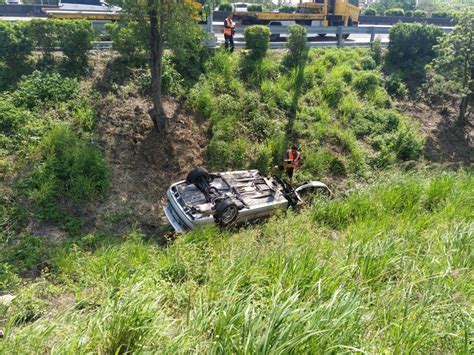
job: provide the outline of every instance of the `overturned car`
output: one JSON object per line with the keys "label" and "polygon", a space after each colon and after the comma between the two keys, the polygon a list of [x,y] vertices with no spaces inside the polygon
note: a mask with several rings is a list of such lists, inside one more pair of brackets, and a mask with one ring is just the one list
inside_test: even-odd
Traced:
{"label": "overturned car", "polygon": [[268,177],[263,176],[256,170],[237,171],[217,173],[210,173],[201,166],[192,170],[184,181],[180,181],[171,185],[167,192],[167,203],[164,208],[165,215],[172,226],[177,232],[183,233],[199,226],[216,223],[223,227],[229,227],[269,217],[279,210],[285,210],[291,207],[295,207],[303,201],[303,195],[317,193],[330,196],[331,192],[326,184],[316,181],[310,182],[294,188],[286,181],[276,176]]}

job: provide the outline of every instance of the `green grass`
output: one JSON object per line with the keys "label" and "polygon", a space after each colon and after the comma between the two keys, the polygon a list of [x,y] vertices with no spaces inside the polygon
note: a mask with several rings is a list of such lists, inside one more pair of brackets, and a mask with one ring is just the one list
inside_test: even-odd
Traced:
{"label": "green grass", "polygon": [[301,353],[354,352],[381,353],[419,352],[430,353],[469,353],[469,340],[472,335],[472,301],[474,294],[472,279],[474,256],[473,220],[474,182],[472,171],[446,172],[429,170],[408,174],[391,171],[381,176],[378,183],[362,186],[346,198],[315,202],[313,206],[298,214],[290,212],[273,218],[267,223],[242,229],[231,233],[209,227],[180,236],[165,249],[135,233],[129,236],[110,239],[99,235],[90,235],[75,239],[73,244],[59,248],[50,255],[49,269],[37,280],[21,285],[15,280],[9,283],[9,291],[18,297],[1,317],[6,325],[5,337],[0,342],[1,353],[50,352],[56,353],[189,352],[212,353]]}

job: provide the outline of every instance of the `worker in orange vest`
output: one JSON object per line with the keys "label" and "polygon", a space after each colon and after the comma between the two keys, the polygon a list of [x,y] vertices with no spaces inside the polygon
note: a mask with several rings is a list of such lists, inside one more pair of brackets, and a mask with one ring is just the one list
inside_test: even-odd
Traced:
{"label": "worker in orange vest", "polygon": [[294,173],[294,171],[300,168],[302,164],[301,159],[301,155],[296,144],[293,144],[291,148],[286,153],[286,154],[283,167],[289,179],[290,183],[291,184],[292,184],[292,180]]}
{"label": "worker in orange vest", "polygon": [[226,50],[230,50],[231,54],[234,50],[234,44],[233,37],[235,33],[235,24],[233,21],[233,16],[230,12],[224,21],[224,32],[225,48]]}

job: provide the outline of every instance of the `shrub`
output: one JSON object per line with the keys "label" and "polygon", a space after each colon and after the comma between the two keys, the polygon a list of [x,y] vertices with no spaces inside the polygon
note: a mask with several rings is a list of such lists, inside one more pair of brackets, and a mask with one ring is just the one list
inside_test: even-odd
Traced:
{"label": "shrub", "polygon": [[431,15],[432,18],[448,18],[449,16],[449,14],[445,11],[433,11]]}
{"label": "shrub", "polygon": [[371,57],[369,56],[363,56],[361,60],[362,69],[365,70],[372,70],[376,69],[377,65],[376,61]]}
{"label": "shrub", "polygon": [[12,94],[12,99],[15,104],[24,108],[33,109],[37,107],[49,107],[58,106],[78,97],[80,93],[79,83],[76,79],[66,78],[57,73],[48,74],[43,72],[36,71],[28,76],[24,76],[18,84],[17,88]]}
{"label": "shrub", "polygon": [[365,72],[360,72],[356,78],[354,82],[355,88],[362,94],[366,96],[374,93],[374,92],[379,86],[381,82],[380,76],[376,72],[370,71]]}
{"label": "shrub", "polygon": [[228,3],[221,3],[219,6],[219,11],[232,12],[233,10],[233,5]]}
{"label": "shrub", "polygon": [[405,17],[413,17],[413,12],[412,10],[409,10],[405,11]]}
{"label": "shrub", "polygon": [[92,42],[94,35],[92,24],[90,21],[84,20],[74,20],[72,21],[62,21],[60,28],[60,46],[66,58],[64,64],[65,74],[68,76],[72,74],[72,76],[84,73],[88,68],[88,52],[92,47]]}
{"label": "shrub", "polygon": [[401,8],[393,8],[385,11],[384,14],[386,16],[399,16],[403,17],[405,14],[404,10]]}
{"label": "shrub", "polygon": [[25,63],[31,53],[32,53],[34,46],[32,39],[26,34],[26,25],[22,23],[11,23],[3,21],[0,21],[0,61],[3,60],[10,68],[14,68],[19,65]]}
{"label": "shrub", "polygon": [[252,12],[261,12],[263,11],[262,6],[263,5],[252,4],[247,7],[247,11]]}
{"label": "shrub", "polygon": [[377,65],[379,65],[382,63],[383,57],[382,46],[381,41],[378,37],[374,42],[371,43],[370,52],[371,57],[372,57]]}
{"label": "shrub", "polygon": [[95,200],[104,195],[108,187],[108,168],[106,163],[102,158],[99,151],[84,140],[79,138],[66,125],[58,125],[52,129],[50,133],[42,139],[39,150],[40,161],[29,179],[29,195],[35,202],[38,208],[39,218],[47,220],[59,221],[63,215],[59,202],[68,199],[74,201],[88,201]]}
{"label": "shrub", "polygon": [[421,10],[415,10],[413,13],[413,17],[418,17],[425,18],[426,16],[426,12]]}
{"label": "shrub", "polygon": [[338,105],[344,94],[344,85],[342,80],[335,79],[333,80],[326,81],[322,88],[322,95],[325,100],[330,106],[335,107]]}
{"label": "shrub", "polygon": [[148,25],[138,21],[128,21],[124,22],[118,22],[107,24],[106,27],[111,36],[112,44],[112,49],[117,51],[130,65],[141,65],[146,63],[147,57],[146,53],[149,43],[149,32]]}
{"label": "shrub", "polygon": [[416,160],[421,157],[423,149],[423,140],[418,137],[413,129],[411,129],[408,127],[404,127],[397,132],[394,138],[393,144],[394,150],[398,159],[403,161],[412,160]]}
{"label": "shrub", "polygon": [[389,40],[388,49],[386,57],[386,63],[388,67],[394,70],[399,70],[404,79],[410,76],[419,77],[423,77],[425,72],[425,67],[436,55],[433,46],[438,43],[438,38],[443,34],[439,27],[432,25],[416,23],[399,23],[391,28],[389,35]]}
{"label": "shrub", "polygon": [[375,16],[377,15],[377,11],[373,8],[368,8],[364,11],[364,15],[369,16]]}
{"label": "shrub", "polygon": [[261,25],[253,25],[246,28],[244,35],[246,43],[246,48],[250,49],[251,55],[254,59],[263,59],[265,56],[269,46],[270,32],[268,27]]}
{"label": "shrub", "polygon": [[42,66],[48,66],[54,64],[54,60],[53,53],[56,47],[59,47],[59,27],[61,22],[58,20],[54,20],[52,19],[47,21],[40,19],[34,19],[28,23],[27,32],[30,37],[33,41],[35,47],[40,48],[42,53],[42,57],[39,63],[41,67]]}
{"label": "shrub", "polygon": [[279,8],[279,12],[284,13],[292,13],[296,11],[296,7],[295,6],[291,6],[288,5],[284,6],[283,6]]}
{"label": "shrub", "polygon": [[283,61],[287,67],[296,67],[302,64],[306,61],[308,49],[307,44],[307,33],[306,28],[300,25],[293,25],[289,27],[290,35],[288,41],[288,47],[289,51],[284,60]]}
{"label": "shrub", "polygon": [[388,76],[386,82],[385,81],[385,86],[389,94],[393,96],[398,98],[402,98],[406,97],[407,93],[407,88],[405,84],[401,78],[398,74],[395,73]]}

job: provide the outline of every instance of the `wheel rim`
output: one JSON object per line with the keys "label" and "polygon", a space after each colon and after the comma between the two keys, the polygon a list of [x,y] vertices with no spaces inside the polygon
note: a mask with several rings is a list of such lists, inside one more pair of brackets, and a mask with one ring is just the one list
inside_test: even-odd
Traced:
{"label": "wheel rim", "polygon": [[230,206],[223,211],[221,219],[224,224],[227,224],[232,222],[236,215],[237,211],[236,207],[232,206]]}

